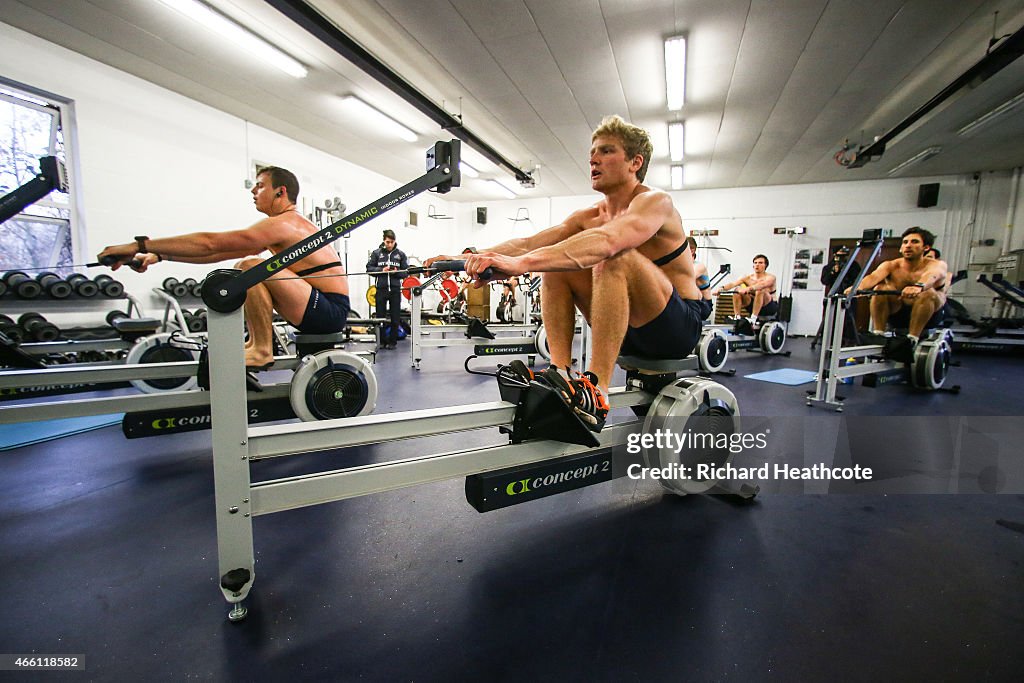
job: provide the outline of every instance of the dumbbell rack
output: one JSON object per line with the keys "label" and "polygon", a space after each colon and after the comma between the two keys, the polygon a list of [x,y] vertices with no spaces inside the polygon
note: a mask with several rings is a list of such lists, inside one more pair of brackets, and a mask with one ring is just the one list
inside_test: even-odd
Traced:
{"label": "dumbbell rack", "polygon": [[[205,337],[206,332],[192,332],[189,328],[180,304],[180,300],[172,295],[162,288],[154,287],[152,290],[164,304],[164,311],[162,319],[162,330],[169,331],[169,325],[172,320],[184,336],[195,337]],[[197,302],[201,303],[201,299],[196,298]]]}
{"label": "dumbbell rack", "polygon": [[[0,297],[0,305],[5,313],[13,318],[27,312],[36,311],[47,315],[55,313],[79,313],[105,310],[126,300],[128,317],[139,318],[143,317],[141,304],[137,298],[127,292],[117,298],[100,297],[92,298],[80,297],[74,294],[64,299],[52,299],[46,298],[22,299],[9,292]],[[76,353],[90,351],[102,351],[124,349],[131,345],[121,340],[112,338],[105,340],[60,341],[44,342],[24,342],[18,346],[21,350],[33,356],[40,356],[53,353]]]}

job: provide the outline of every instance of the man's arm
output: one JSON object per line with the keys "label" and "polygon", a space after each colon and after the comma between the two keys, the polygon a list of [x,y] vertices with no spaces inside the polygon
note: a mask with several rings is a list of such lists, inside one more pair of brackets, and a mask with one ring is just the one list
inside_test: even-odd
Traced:
{"label": "man's arm", "polygon": [[584,270],[592,267],[628,249],[639,247],[658,231],[669,219],[674,209],[671,199],[668,194],[660,191],[651,191],[639,195],[633,199],[629,207],[624,213],[598,228],[583,230],[563,241],[533,250],[521,257],[517,274],[528,271],[552,272]]}
{"label": "man's arm", "polygon": [[582,231],[585,217],[596,214],[595,206],[576,211],[569,215],[561,224],[548,228],[528,237],[511,239],[489,248],[479,251],[511,256],[521,256],[538,249],[560,243]]}
{"label": "man's arm", "polygon": [[731,290],[741,285],[745,285],[749,286],[748,278],[751,276],[747,275],[735,281],[720,286],[714,291],[718,292]]}
{"label": "man's arm", "polygon": [[[171,237],[146,240],[146,253],[157,254],[166,259],[189,263],[212,263],[228,259],[258,254],[275,242],[276,223],[273,218],[267,218],[246,229],[223,232],[199,232]],[[107,247],[97,256],[101,260],[107,256],[116,256],[122,262],[112,267],[116,269],[140,252],[136,242]]]}
{"label": "man's arm", "polygon": [[948,269],[945,262],[940,260],[934,260],[926,269],[919,281],[922,286],[922,291],[935,288],[946,284]]}
{"label": "man's arm", "polygon": [[872,289],[885,280],[890,274],[892,266],[892,261],[887,261],[880,264],[877,268],[862,279],[860,285],[860,290],[868,290]]}
{"label": "man's arm", "polygon": [[776,276],[769,273],[765,273],[766,277],[763,282],[759,284],[755,283],[748,286],[748,291],[753,292],[764,290],[774,291],[776,283]]}

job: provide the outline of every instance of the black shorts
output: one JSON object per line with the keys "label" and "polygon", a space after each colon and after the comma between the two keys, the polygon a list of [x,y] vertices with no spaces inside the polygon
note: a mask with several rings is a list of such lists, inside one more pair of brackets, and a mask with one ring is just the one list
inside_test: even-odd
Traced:
{"label": "black shorts", "polygon": [[778,301],[772,301],[762,306],[762,307],[759,313],[759,317],[765,317],[777,315],[779,308]]}
{"label": "black shorts", "polygon": [[329,334],[341,332],[347,324],[350,302],[348,295],[330,292],[328,293],[312,288],[302,320],[297,327],[300,332],[308,334]]}
{"label": "black shorts", "polygon": [[621,354],[653,359],[682,359],[690,355],[699,340],[702,330],[704,307],[700,300],[685,300],[675,290],[664,310],[652,321],[639,328],[629,327],[620,351]]}
{"label": "black shorts", "polygon": [[[910,319],[912,306],[904,304],[902,308],[890,316],[887,322],[889,326],[895,329],[908,329],[910,324]],[[925,325],[925,331],[940,326],[944,318],[944,308],[939,308],[931,317]]]}
{"label": "black shorts", "polygon": [[701,299],[700,302],[702,314],[702,320],[707,320],[713,312],[714,308],[714,301],[711,299]]}

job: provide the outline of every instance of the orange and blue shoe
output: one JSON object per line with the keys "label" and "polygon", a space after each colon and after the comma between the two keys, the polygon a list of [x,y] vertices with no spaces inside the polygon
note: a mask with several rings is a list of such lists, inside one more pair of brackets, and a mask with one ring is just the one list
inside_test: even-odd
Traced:
{"label": "orange and blue shoe", "polygon": [[598,388],[596,376],[592,372],[576,373],[568,379],[564,376],[554,367],[550,367],[538,376],[556,390],[586,425],[594,432],[600,432],[605,423],[610,407],[606,399]]}

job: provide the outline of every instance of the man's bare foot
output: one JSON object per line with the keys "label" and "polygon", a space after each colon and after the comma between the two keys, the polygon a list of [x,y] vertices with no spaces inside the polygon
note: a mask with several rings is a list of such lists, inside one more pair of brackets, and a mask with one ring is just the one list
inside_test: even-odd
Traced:
{"label": "man's bare foot", "polygon": [[260,353],[254,348],[247,348],[245,354],[245,366],[250,369],[267,369],[273,364],[274,358],[272,354],[264,352]]}

